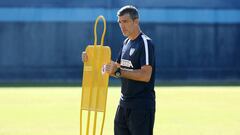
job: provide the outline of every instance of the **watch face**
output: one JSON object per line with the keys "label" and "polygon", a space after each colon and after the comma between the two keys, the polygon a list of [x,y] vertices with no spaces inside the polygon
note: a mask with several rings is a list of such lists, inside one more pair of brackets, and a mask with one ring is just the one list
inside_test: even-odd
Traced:
{"label": "watch face", "polygon": [[116,72],[115,75],[118,77],[120,77],[120,72]]}

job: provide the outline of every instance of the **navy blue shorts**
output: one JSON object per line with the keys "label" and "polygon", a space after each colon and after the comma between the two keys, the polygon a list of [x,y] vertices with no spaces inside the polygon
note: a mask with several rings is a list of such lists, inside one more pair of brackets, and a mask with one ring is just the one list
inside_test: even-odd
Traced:
{"label": "navy blue shorts", "polygon": [[114,135],[153,135],[154,120],[155,114],[155,110],[138,110],[126,108],[124,108],[120,106],[119,105],[115,116],[114,125]]}

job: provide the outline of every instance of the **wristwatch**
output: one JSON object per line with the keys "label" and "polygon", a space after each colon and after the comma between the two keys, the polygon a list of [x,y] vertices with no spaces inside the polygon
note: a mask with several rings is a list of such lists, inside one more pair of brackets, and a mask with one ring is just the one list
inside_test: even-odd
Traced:
{"label": "wristwatch", "polygon": [[117,68],[116,72],[115,70],[115,75],[117,78],[121,77],[121,69],[119,68]]}

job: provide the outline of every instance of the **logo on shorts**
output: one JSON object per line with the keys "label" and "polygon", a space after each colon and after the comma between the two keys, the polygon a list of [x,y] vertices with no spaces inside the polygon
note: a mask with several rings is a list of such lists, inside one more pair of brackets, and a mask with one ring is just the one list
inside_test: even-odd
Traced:
{"label": "logo on shorts", "polygon": [[130,51],[129,55],[131,56],[135,51],[135,48],[131,48]]}

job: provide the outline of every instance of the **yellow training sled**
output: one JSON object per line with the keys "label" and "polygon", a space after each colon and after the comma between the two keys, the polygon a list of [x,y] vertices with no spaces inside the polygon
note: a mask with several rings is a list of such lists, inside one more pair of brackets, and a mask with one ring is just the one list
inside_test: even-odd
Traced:
{"label": "yellow training sled", "polygon": [[[92,134],[94,135],[96,134],[97,126],[97,118],[98,113],[102,113],[102,118],[101,129],[99,129],[100,135],[102,135],[105,117],[106,107],[107,95],[109,76],[109,74],[102,72],[102,71],[104,64],[110,63],[111,56],[111,52],[110,47],[106,46],[103,46],[104,42],[104,39],[106,31],[106,22],[104,16],[100,16],[96,19],[94,29],[94,45],[88,45],[86,49],[86,51],[88,58],[87,62],[84,62],[83,76],[82,85],[82,96],[81,100],[80,121],[80,135],[82,135],[83,129],[82,125],[83,121],[83,110],[85,113],[87,110],[87,117],[84,117],[85,118],[87,122],[86,129],[86,135],[88,135],[91,129]],[[96,31],[98,22],[101,18],[102,19],[104,24],[104,29],[102,34],[101,43],[100,45],[97,45],[97,33]],[[92,118],[91,117],[91,112],[94,113],[94,119]],[[90,121],[92,121],[93,119],[93,123],[91,127],[90,125]]]}

